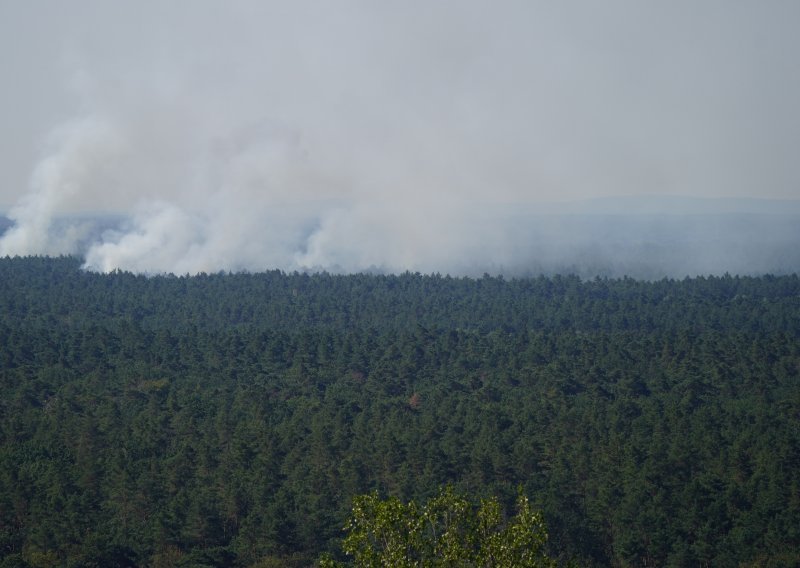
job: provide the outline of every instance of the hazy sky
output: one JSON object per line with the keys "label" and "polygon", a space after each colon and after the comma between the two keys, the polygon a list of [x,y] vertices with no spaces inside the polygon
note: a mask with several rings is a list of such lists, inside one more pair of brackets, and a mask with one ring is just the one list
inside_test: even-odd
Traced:
{"label": "hazy sky", "polygon": [[[471,254],[458,244],[471,236],[465,220],[486,204],[582,199],[614,195],[800,198],[800,33],[799,1],[494,1],[218,1],[0,0],[0,113],[0,210],[8,210],[20,230],[0,241],[0,253],[69,252],[81,228],[52,237],[53,216],[80,211],[120,211],[135,217],[130,227],[95,244],[98,265],[161,270],[270,265],[285,267],[332,266],[334,257],[354,269],[372,265],[397,267],[436,266],[436,258],[417,263],[421,248],[433,244],[442,257]],[[494,232],[484,237],[500,247],[512,237]],[[239,260],[225,266],[234,248]]]}

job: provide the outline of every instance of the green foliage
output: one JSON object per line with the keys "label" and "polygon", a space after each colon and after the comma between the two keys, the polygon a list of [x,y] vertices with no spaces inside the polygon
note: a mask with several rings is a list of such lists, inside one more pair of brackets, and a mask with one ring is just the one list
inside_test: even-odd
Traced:
{"label": "green foliage", "polygon": [[[0,258],[0,564],[9,566],[174,565],[309,566],[323,551],[339,552],[352,498],[373,492],[397,496],[399,503],[435,503],[438,488],[452,483],[456,495],[496,495],[499,511],[512,510],[520,484],[548,522],[547,555],[588,566],[683,565],[798,565],[800,545],[800,283],[798,276],[694,278],[679,281],[583,280],[567,276],[513,279],[404,275],[217,274],[186,277],[83,273],[78,258]],[[494,522],[492,503],[470,507],[470,522]]]}
{"label": "green foliage", "polygon": [[[541,515],[531,509],[526,497],[520,493],[516,501],[517,511],[515,516],[507,520],[502,517],[497,498],[483,499],[476,508],[463,496],[456,493],[450,485],[420,507],[414,501],[404,504],[395,496],[382,501],[376,492],[354,498],[352,512],[345,529],[348,533],[342,547],[346,554],[353,557],[355,566],[367,568],[386,566],[402,568],[429,566],[513,568],[555,566],[555,562],[547,558],[544,549],[547,536]],[[328,557],[321,559],[320,566],[332,568],[342,565]]]}

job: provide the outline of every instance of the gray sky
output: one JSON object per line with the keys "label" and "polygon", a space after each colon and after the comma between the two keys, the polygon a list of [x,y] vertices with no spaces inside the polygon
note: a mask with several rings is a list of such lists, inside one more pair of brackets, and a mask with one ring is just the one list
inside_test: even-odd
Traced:
{"label": "gray sky", "polygon": [[[50,233],[53,216],[84,211],[117,211],[137,216],[132,231],[103,240],[105,254],[122,253],[125,236],[147,238],[185,260],[192,250],[206,261],[188,261],[185,267],[214,266],[252,236],[271,245],[246,252],[241,264],[329,265],[331,256],[362,259],[354,267],[375,263],[389,246],[392,266],[414,268],[421,243],[439,243],[445,255],[469,232],[462,220],[486,204],[584,199],[623,195],[800,198],[800,62],[799,1],[495,1],[217,1],[0,0],[0,113],[0,207],[27,228],[1,247],[6,253],[60,252]],[[367,241],[383,230],[372,249],[321,251],[332,240]],[[268,236],[253,229],[271,215],[273,228]],[[158,223],[177,228],[180,239],[158,233]],[[225,228],[225,235],[208,234],[210,222]],[[426,227],[429,223],[448,227],[447,234]],[[308,222],[318,230],[307,238]]]}

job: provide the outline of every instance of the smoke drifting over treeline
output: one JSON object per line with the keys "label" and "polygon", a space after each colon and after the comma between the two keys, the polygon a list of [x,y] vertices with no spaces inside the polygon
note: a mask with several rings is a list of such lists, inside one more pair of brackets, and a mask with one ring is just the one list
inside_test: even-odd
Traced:
{"label": "smoke drifting over treeline", "polygon": [[[0,254],[81,254],[90,270],[187,273],[239,270],[419,271],[462,274],[555,272],[652,277],[715,273],[790,272],[800,270],[797,147],[800,119],[794,109],[800,86],[789,55],[798,42],[791,25],[800,10],[793,4],[723,10],[681,1],[662,8],[624,2],[556,8],[509,2],[490,6],[472,2],[387,4],[350,1],[331,3],[210,2],[138,3],[136,7],[86,1],[47,7],[3,6],[1,35],[31,68],[51,69],[0,95],[3,106],[31,107],[14,118],[0,148],[10,156],[13,129],[46,139],[24,191],[9,157],[0,192],[12,224],[0,238]],[[617,201],[597,198],[610,195],[661,196]],[[765,196],[774,201],[730,201],[744,196]],[[678,195],[702,196],[707,200],[675,199]],[[120,215],[99,221],[95,214]]]}

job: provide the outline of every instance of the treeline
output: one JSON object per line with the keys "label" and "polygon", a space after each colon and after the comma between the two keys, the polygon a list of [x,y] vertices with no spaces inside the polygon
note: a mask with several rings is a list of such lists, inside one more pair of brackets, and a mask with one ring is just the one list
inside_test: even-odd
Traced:
{"label": "treeline", "polygon": [[168,328],[179,332],[193,326],[205,330],[239,327],[293,331],[302,328],[359,329],[370,328],[380,332],[412,330],[417,326],[440,329],[518,332],[531,330],[616,331],[742,330],[800,332],[800,322],[796,316],[800,307],[800,280],[797,275],[774,277],[706,277],[646,282],[629,279],[583,281],[575,275],[518,279],[485,276],[477,279],[407,273],[399,275],[342,275],[271,272],[151,277],[123,272],[100,274],[80,270],[81,260],[73,257],[0,258],[0,318],[13,326],[46,325],[50,322],[72,326],[111,325],[126,321],[146,329]]}
{"label": "treeline", "polygon": [[590,565],[796,565],[800,560],[800,287],[797,276],[749,278],[725,277],[648,282],[560,277],[511,280],[405,275],[216,274],[187,277],[86,273],[75,258],[0,258],[0,556],[4,566],[115,565],[306,566],[326,550],[337,555],[353,496],[376,490],[382,495],[424,501],[448,483],[475,496],[497,495],[509,510],[521,488],[548,523],[550,555]]}

